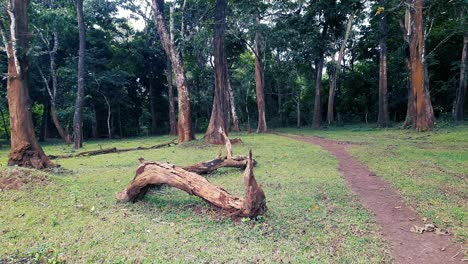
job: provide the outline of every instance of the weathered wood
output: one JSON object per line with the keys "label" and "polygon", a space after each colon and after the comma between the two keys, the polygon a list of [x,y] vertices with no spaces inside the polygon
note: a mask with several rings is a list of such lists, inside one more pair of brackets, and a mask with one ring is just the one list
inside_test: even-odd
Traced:
{"label": "weathered wood", "polygon": [[133,180],[123,191],[116,194],[117,199],[124,202],[135,202],[143,198],[149,187],[156,187],[166,185],[182,190],[188,193],[199,197],[216,207],[223,209],[232,215],[244,217],[253,217],[264,214],[267,209],[266,205],[265,194],[256,181],[253,172],[253,164],[252,153],[250,152],[246,169],[244,175],[244,182],[246,193],[245,198],[236,197],[225,190],[212,184],[205,178],[197,174],[171,164],[166,163],[143,161],[138,167],[136,171],[136,175]]}
{"label": "weathered wood", "polygon": [[125,152],[141,150],[148,150],[161,148],[165,147],[169,147],[173,145],[177,145],[176,140],[177,139],[173,139],[173,140],[169,142],[151,146],[149,147],[141,147],[141,146],[133,148],[117,149],[119,148],[111,148],[96,150],[82,152],[74,154],[58,155],[49,155],[49,159],[61,159],[77,157],[83,157],[99,155],[114,153],[118,153]]}

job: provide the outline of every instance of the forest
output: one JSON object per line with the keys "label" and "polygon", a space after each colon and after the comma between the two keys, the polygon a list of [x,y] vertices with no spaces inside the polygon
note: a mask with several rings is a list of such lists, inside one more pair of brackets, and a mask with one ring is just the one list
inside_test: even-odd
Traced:
{"label": "forest", "polygon": [[[465,260],[467,232],[467,108],[468,0],[71,0],[2,0],[0,8],[0,71],[4,73],[0,86],[0,204],[0,233],[8,235],[0,240],[0,245],[10,245],[0,251],[0,263],[24,263],[107,262],[111,263],[190,262],[396,263],[443,263]],[[149,226],[153,217],[162,230],[147,229],[129,231],[129,219],[114,224],[122,232],[114,230],[111,239],[123,239],[123,246],[142,250],[142,255],[130,252],[114,255],[116,249],[91,235],[108,227],[123,213],[125,218],[133,213],[139,225]],[[45,204],[49,198],[57,203],[38,215],[52,226],[26,234],[35,217],[7,229],[19,211],[32,209],[16,203],[32,194],[33,204]],[[162,246],[150,247],[164,256],[156,257],[137,243],[150,232],[159,232]],[[178,243],[197,235],[185,221],[194,220],[207,234],[177,252]],[[388,220],[390,211],[377,204],[377,200],[385,201],[399,209],[398,215],[407,221]],[[440,255],[428,253],[415,262],[413,254],[422,248],[407,246],[425,243]],[[311,244],[301,243],[303,235],[321,226],[325,228]],[[82,221],[94,223],[83,242],[73,246],[83,228]],[[336,220],[339,227],[354,228],[352,234],[326,233]],[[231,237],[238,239],[232,249],[218,249]],[[181,233],[162,240],[178,222]],[[325,222],[313,227],[303,224],[311,218]],[[68,219],[73,222],[67,230],[54,230]],[[61,244],[58,238],[60,231],[73,234]],[[379,187],[383,193],[360,189],[362,185]],[[251,252],[235,253],[246,244],[253,247]],[[298,242],[286,243],[297,232],[302,232]],[[344,253],[354,244],[367,249]],[[349,217],[353,227],[340,222],[339,217]],[[133,209],[131,203],[115,204],[115,199],[121,202],[144,202]],[[239,174],[242,170],[243,184],[233,182]],[[382,225],[385,239],[375,234]],[[168,186],[180,189],[174,193],[160,186]],[[313,194],[300,188],[301,184],[307,185]],[[407,234],[396,236],[400,229],[407,229]],[[204,239],[211,241],[209,246],[201,246]],[[295,226],[294,218],[306,221]],[[48,243],[38,244],[39,236]],[[216,233],[227,231],[216,240]],[[293,207],[285,204],[299,200]],[[309,176],[313,182],[302,182]],[[69,202],[73,209],[64,209]]]}

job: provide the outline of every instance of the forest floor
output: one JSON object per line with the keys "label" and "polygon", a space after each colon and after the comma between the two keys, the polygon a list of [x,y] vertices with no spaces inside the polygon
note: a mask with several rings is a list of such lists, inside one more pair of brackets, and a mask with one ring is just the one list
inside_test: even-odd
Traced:
{"label": "forest floor", "polygon": [[[152,262],[270,262],[345,263],[392,263],[391,244],[380,235],[382,231],[373,214],[366,210],[359,197],[348,188],[346,181],[340,174],[338,161],[333,155],[317,145],[307,144],[273,134],[259,135],[238,134],[244,143],[234,146],[234,154],[246,154],[250,147],[258,163],[253,172],[266,194],[268,211],[265,216],[256,220],[244,219],[239,224],[223,216],[200,199],[178,190],[167,188],[149,193],[141,203],[117,203],[114,194],[124,188],[132,179],[140,157],[150,160],[165,161],[179,165],[187,165],[211,159],[217,155],[218,147],[205,145],[201,140],[168,148],[56,160],[67,170],[53,170],[49,173],[25,171],[46,184],[24,183],[20,190],[0,190],[0,262],[17,262],[23,260],[65,260],[70,263],[93,262],[127,263],[133,261]],[[425,134],[396,130],[380,130],[354,127],[324,131],[285,129],[280,131],[290,133],[319,136],[359,143],[349,147],[350,153],[399,191],[405,202],[430,221],[453,232],[456,240],[462,243],[467,241],[467,168],[468,131],[465,127]],[[170,141],[170,136],[109,141],[105,140],[85,142],[85,151],[111,147],[121,148],[152,145]],[[236,195],[243,196],[241,172],[235,169],[222,169],[208,177],[210,181],[221,186]],[[44,148],[47,154],[67,154],[72,152],[70,145],[48,143]],[[5,168],[7,149],[0,150],[1,178],[14,174],[19,168]]]}

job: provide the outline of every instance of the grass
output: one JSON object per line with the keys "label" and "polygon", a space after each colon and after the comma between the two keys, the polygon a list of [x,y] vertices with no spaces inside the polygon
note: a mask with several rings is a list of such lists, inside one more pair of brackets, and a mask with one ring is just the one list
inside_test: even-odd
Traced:
{"label": "grass", "polygon": [[[60,164],[72,173],[61,175],[48,174],[50,183],[46,186],[26,186],[20,191],[0,191],[0,260],[15,262],[24,258],[49,262],[65,260],[70,263],[87,263],[102,262],[107,263],[228,262],[243,263],[247,262],[358,263],[391,263],[388,246],[379,235],[379,231],[373,219],[359,203],[356,196],[349,191],[337,170],[337,161],[328,153],[316,146],[308,145],[275,135],[239,135],[245,144],[234,146],[234,153],[245,154],[251,147],[258,164],[254,171],[258,182],[262,185],[267,197],[268,212],[263,218],[255,220],[245,219],[239,223],[219,215],[202,200],[178,190],[167,188],[150,193],[141,203],[117,203],[113,195],[124,188],[134,176],[138,158],[143,157],[148,160],[168,161],[180,165],[186,165],[216,157],[218,147],[208,146],[198,141],[169,148],[58,160]],[[240,171],[233,169],[223,169],[208,178],[214,183],[239,196],[243,196],[243,185]],[[133,147],[141,145],[152,145],[168,141],[169,137],[146,138],[112,141],[93,141],[85,144],[85,150],[109,147]],[[71,151],[70,147],[59,144],[48,144],[43,147],[48,154],[65,154]],[[0,153],[0,162],[5,165],[7,152],[4,148]],[[12,170],[3,165],[2,170]]]}
{"label": "grass", "polygon": [[350,146],[350,153],[359,159],[378,175],[382,177],[400,192],[405,201],[423,216],[441,227],[449,229],[456,235],[456,239],[462,242],[468,242],[468,125],[461,125],[457,127],[436,129],[434,132],[418,133],[411,130],[391,129],[380,129],[369,126],[355,126],[335,127],[323,130],[301,129],[280,129],[280,131],[289,133],[319,136],[335,140],[357,142],[365,144]]}

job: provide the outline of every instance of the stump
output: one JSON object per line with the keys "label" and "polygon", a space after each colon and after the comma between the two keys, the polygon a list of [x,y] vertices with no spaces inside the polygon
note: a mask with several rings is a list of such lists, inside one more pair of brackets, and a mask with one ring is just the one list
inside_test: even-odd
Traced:
{"label": "stump", "polygon": [[237,197],[229,193],[222,188],[214,185],[205,178],[197,174],[171,164],[156,162],[144,161],[138,166],[135,177],[128,187],[121,192],[116,194],[117,199],[124,202],[135,202],[143,198],[143,197],[150,187],[159,187],[163,185],[167,185],[174,187],[201,198],[212,205],[222,209],[235,216],[246,217],[253,217],[264,214],[267,210],[265,196],[263,191],[256,181],[253,172],[253,163],[252,154],[250,150],[243,178],[246,193],[244,198]]}

